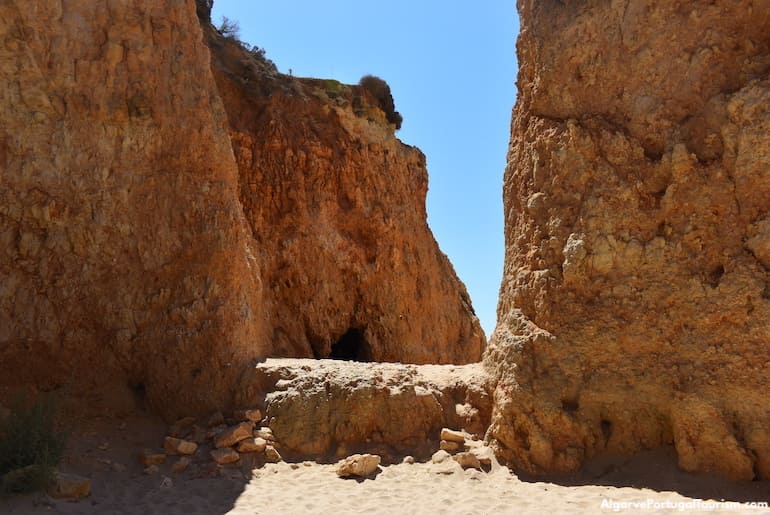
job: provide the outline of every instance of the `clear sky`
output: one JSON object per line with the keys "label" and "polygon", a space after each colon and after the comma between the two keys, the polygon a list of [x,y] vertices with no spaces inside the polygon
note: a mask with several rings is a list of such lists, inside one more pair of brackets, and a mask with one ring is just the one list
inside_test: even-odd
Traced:
{"label": "clear sky", "polygon": [[515,39],[520,28],[513,0],[484,0],[477,2],[422,0],[393,0],[379,3],[354,0],[264,2],[236,0],[215,0],[211,19],[217,26],[223,15],[239,23],[241,40],[265,48],[268,57],[286,74],[290,68],[295,76],[331,78],[347,83],[357,83],[363,75],[374,74],[386,80],[391,87],[397,109],[405,120],[397,136],[405,143],[419,147],[427,157],[429,185],[427,204],[429,223],[442,250],[448,255],[462,281],[466,284],[475,309],[488,336],[494,328],[504,252],[503,239],[502,180],[508,143],[511,111],[515,96]]}

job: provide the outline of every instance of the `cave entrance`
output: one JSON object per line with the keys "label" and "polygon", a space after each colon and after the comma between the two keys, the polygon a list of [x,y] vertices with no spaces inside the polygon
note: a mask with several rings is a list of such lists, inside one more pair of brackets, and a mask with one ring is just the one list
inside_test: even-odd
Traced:
{"label": "cave entrance", "polygon": [[364,331],[358,328],[350,328],[342,335],[336,343],[332,344],[329,359],[364,362],[370,361],[369,348],[364,336]]}

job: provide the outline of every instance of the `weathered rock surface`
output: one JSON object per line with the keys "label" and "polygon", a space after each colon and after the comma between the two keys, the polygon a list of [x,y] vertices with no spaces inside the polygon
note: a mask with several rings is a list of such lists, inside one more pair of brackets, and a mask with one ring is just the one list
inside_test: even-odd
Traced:
{"label": "weathered rock surface", "polygon": [[369,454],[354,454],[338,462],[336,469],[336,474],[341,477],[365,477],[374,473],[379,467],[381,460],[380,456]]}
{"label": "weathered rock surface", "polygon": [[170,417],[232,407],[231,395],[241,374],[266,356],[336,357],[363,360],[454,363],[478,361],[485,339],[464,288],[436,244],[425,220],[427,178],[424,155],[396,139],[375,102],[365,91],[333,82],[281,76],[259,55],[218,34],[205,19],[212,3],[198,2],[199,21],[194,0],[40,3],[11,0],[0,8],[0,388],[30,384],[46,391],[62,386],[133,406],[134,396]]}
{"label": "weathered rock surface", "polygon": [[505,175],[506,259],[496,330],[485,359],[498,378],[491,435],[499,455],[516,468],[532,472],[575,470],[590,456],[603,452],[628,453],[673,443],[685,470],[715,472],[735,479],[770,478],[770,344],[770,259],[770,131],[770,8],[748,1],[706,3],[678,1],[570,2],[524,0],[518,3],[521,14],[519,97],[514,113],[508,168]]}
{"label": "weathered rock surface", "polygon": [[253,425],[251,422],[242,422],[238,424],[227,428],[216,435],[213,442],[216,448],[228,447],[234,445],[242,440],[252,437]]}
{"label": "weathered rock surface", "polygon": [[48,490],[49,496],[60,499],[78,499],[88,497],[91,493],[91,480],[87,478],[72,474],[57,472],[54,483]]}
{"label": "weathered rock surface", "polygon": [[35,385],[47,391],[64,384],[82,384],[94,392],[103,392],[105,384],[130,385],[165,413],[226,405],[233,385],[246,364],[267,355],[269,340],[264,337],[259,269],[238,193],[238,174],[225,124],[226,119],[211,72],[208,48],[203,41],[194,3],[185,0],[104,2],[32,2],[11,0],[0,4],[0,256],[0,386]]}
{"label": "weathered rock surface", "polygon": [[384,361],[414,363],[470,363],[479,361],[486,341],[463,285],[457,278],[451,264],[438,247],[427,224],[425,204],[428,183],[424,155],[417,149],[400,142],[367,91],[330,80],[298,79],[276,73],[260,56],[244,52],[238,43],[224,39],[210,29],[206,32],[212,51],[212,68],[228,114],[233,149],[240,172],[240,196],[256,245],[273,356],[316,358],[340,357],[362,361]]}
{"label": "weathered rock surface", "polygon": [[215,449],[209,452],[212,459],[218,464],[227,464],[236,462],[240,460],[240,456],[238,452],[233,449],[229,447]]}
{"label": "weathered rock surface", "polygon": [[[265,418],[287,456],[311,456],[323,459],[340,454],[344,457],[352,452],[371,452],[381,455],[385,461],[401,452],[427,457],[438,447],[438,438],[443,427],[461,428],[481,436],[487,428],[491,409],[491,398],[487,390],[487,377],[481,365],[417,365],[357,363],[327,360],[287,359],[269,359],[256,367],[253,383],[243,389],[241,402],[264,405]],[[473,406],[474,410],[458,410],[457,406]],[[261,392],[269,392],[261,403],[258,398]]]}

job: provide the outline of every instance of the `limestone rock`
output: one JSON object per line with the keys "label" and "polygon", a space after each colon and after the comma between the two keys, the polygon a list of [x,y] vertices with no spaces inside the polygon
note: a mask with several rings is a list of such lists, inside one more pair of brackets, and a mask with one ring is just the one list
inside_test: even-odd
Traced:
{"label": "limestone rock", "polygon": [[447,451],[443,450],[439,450],[432,455],[431,459],[432,463],[437,464],[443,463],[452,457]]}
{"label": "limestone rock", "polygon": [[239,453],[254,452],[264,452],[268,444],[266,440],[262,438],[256,438],[250,437],[238,442],[237,446],[237,450]]}
{"label": "limestone rock", "polygon": [[481,462],[474,453],[470,452],[460,452],[451,457],[464,469],[472,468],[477,469],[481,469]]}
{"label": "limestone rock", "polygon": [[455,441],[441,440],[440,445],[440,449],[449,452],[455,452],[461,449],[461,444]]}
{"label": "limestone rock", "polygon": [[441,440],[463,444],[465,443],[465,437],[464,433],[446,428],[442,428],[440,436]]}
{"label": "limestone rock", "polygon": [[167,454],[174,455],[190,455],[195,453],[198,447],[198,445],[194,442],[168,436],[164,438],[164,448]]}
{"label": "limestone rock", "polygon": [[146,466],[155,465],[159,465],[165,463],[167,458],[167,454],[156,451],[146,449],[141,452],[139,457],[142,464]]}
{"label": "limestone rock", "polygon": [[240,457],[239,453],[233,449],[229,447],[225,447],[210,451],[210,455],[215,462],[219,464],[227,464],[239,461]]}
{"label": "limestone rock", "polygon": [[232,446],[245,439],[252,437],[252,422],[242,422],[234,426],[232,426],[217,434],[214,438],[214,446],[217,448],[228,447]]}
{"label": "limestone rock", "polygon": [[428,182],[424,155],[417,149],[399,142],[380,110],[359,87],[334,82],[282,76],[264,62],[244,54],[238,46],[210,30],[205,32],[212,51],[212,69],[229,118],[229,132],[240,175],[239,185],[241,203],[260,250],[260,279],[266,290],[264,311],[270,313],[269,330],[274,356],[424,363],[471,363],[479,360],[486,341],[466,291],[445,255],[439,249],[428,226],[425,205]]}
{"label": "limestone rock", "polygon": [[276,448],[272,445],[267,445],[264,450],[265,454],[265,458],[268,463],[278,463],[284,461],[281,455]]}
{"label": "limestone rock", "polygon": [[366,364],[324,360],[269,359],[257,365],[251,383],[242,385],[242,403],[260,397],[259,392],[269,392],[264,397],[265,419],[270,421],[272,432],[260,435],[270,443],[273,430],[285,451],[301,455],[317,457],[334,454],[341,459],[365,445],[370,452],[380,454],[386,461],[389,454],[408,453],[426,459],[436,448],[439,427],[461,423],[455,407],[458,403],[476,406],[482,420],[488,425],[492,402],[487,385],[488,377],[480,364],[459,366],[443,365]]}
{"label": "limestone rock", "polygon": [[367,454],[354,454],[338,462],[336,468],[336,474],[341,477],[365,477],[374,473],[378,468],[381,461],[381,457],[377,455]]}
{"label": "limestone rock", "polygon": [[86,497],[91,494],[91,483],[90,479],[73,474],[58,472],[53,485],[49,488],[48,492],[52,497],[60,499],[77,499]]}
{"label": "limestone rock", "polygon": [[732,478],[770,478],[770,383],[767,329],[770,325],[768,227],[770,115],[766,109],[770,96],[767,8],[758,11],[750,1],[714,4],[667,0],[656,2],[565,2],[525,0],[518,3],[521,14],[519,88],[504,186],[506,254],[497,325],[484,359],[497,381],[496,403],[489,435],[498,455],[514,468],[532,473],[571,471],[598,453],[628,454],[673,443],[685,470],[716,472]]}
{"label": "limestone rock", "polygon": [[[243,371],[270,352],[271,343],[264,326],[260,265],[253,257],[259,254],[239,200],[238,171],[225,125],[227,119],[212,75],[210,59],[193,2],[140,0],[129,2],[46,2],[3,2],[0,6],[0,34],[12,40],[0,60],[0,167],[3,181],[0,190],[0,272],[4,286],[0,291],[0,386],[34,386],[46,391],[66,382],[73,394],[104,395],[103,401],[122,408],[132,403],[130,385],[138,386],[155,409],[171,417],[226,405]],[[174,359],[151,359],[161,353]]]}

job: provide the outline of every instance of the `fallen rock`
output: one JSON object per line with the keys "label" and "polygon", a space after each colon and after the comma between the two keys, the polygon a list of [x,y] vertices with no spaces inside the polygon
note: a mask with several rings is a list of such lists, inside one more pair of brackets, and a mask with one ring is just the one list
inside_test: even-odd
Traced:
{"label": "fallen rock", "polygon": [[159,465],[165,463],[167,458],[167,454],[156,451],[145,449],[140,454],[140,461],[143,465],[147,466],[154,465]]}
{"label": "fallen rock", "polygon": [[402,461],[402,463],[407,464],[414,464],[415,462],[415,458],[412,456],[405,456]]}
{"label": "fallen rock", "polygon": [[344,459],[337,463],[336,472],[338,476],[343,477],[352,477],[350,476],[363,477],[368,476],[374,473],[378,468],[381,461],[381,457],[377,455],[367,454],[354,454]]}
{"label": "fallen rock", "polygon": [[194,417],[185,417],[174,422],[169,428],[168,432],[170,436],[178,438],[184,438],[189,435],[192,431],[192,426],[195,424],[196,420]]}
{"label": "fallen rock", "polygon": [[233,426],[232,426],[217,434],[214,438],[214,446],[217,448],[229,447],[234,445],[240,441],[250,437],[252,437],[252,422],[242,422]]}
{"label": "fallen rock", "polygon": [[441,440],[440,445],[440,449],[449,452],[456,452],[461,448],[461,444],[455,441]]}
{"label": "fallen rock", "polygon": [[175,473],[179,473],[183,472],[188,468],[192,461],[189,457],[183,456],[176,461],[171,467],[171,471]]}
{"label": "fallen rock", "polygon": [[256,409],[242,409],[234,411],[233,418],[238,421],[248,421],[256,423],[260,422],[262,419],[262,414],[260,410]]}
{"label": "fallen rock", "polygon": [[201,427],[197,425],[193,425],[190,432],[189,439],[199,445],[205,443],[208,438],[208,434],[207,430],[206,430]]}
{"label": "fallen rock", "polygon": [[174,437],[168,436],[164,438],[164,448],[169,455],[189,455],[194,454],[198,447],[198,445],[194,442],[180,439]]}
{"label": "fallen rock", "polygon": [[452,430],[447,428],[442,428],[440,436],[441,440],[451,442],[455,442],[460,444],[464,444],[466,439],[465,434],[459,431]]}
{"label": "fallen rock", "polygon": [[444,462],[451,458],[451,456],[446,450],[440,450],[432,455],[431,460],[433,464],[439,464]]}
{"label": "fallen rock", "polygon": [[270,442],[275,440],[275,438],[272,429],[269,427],[261,427],[254,430],[253,435],[257,438],[262,438]]}
{"label": "fallen rock", "polygon": [[228,426],[224,424],[221,424],[216,426],[210,427],[206,432],[206,439],[213,439],[219,434],[227,430]]}
{"label": "fallen rock", "polygon": [[54,483],[48,491],[49,495],[58,499],[77,499],[86,497],[91,494],[91,481],[87,478],[72,474],[57,472]]}
{"label": "fallen rock", "polygon": [[452,456],[452,459],[456,461],[464,469],[472,468],[475,469],[480,469],[481,465],[480,461],[476,455],[471,452],[462,452]]}
{"label": "fallen rock", "polygon": [[221,448],[210,451],[210,455],[215,462],[219,464],[226,464],[235,462],[239,460],[240,456],[238,452],[233,449],[229,447],[224,447],[226,448]]}
{"label": "fallen rock", "polygon": [[267,445],[265,449],[265,458],[267,462],[272,463],[277,463],[283,461],[283,459],[279,452],[275,448],[273,445]]}
{"label": "fallen rock", "polygon": [[237,446],[237,450],[239,453],[256,452],[264,452],[267,446],[267,441],[262,438],[255,438],[251,437],[238,442]]}

